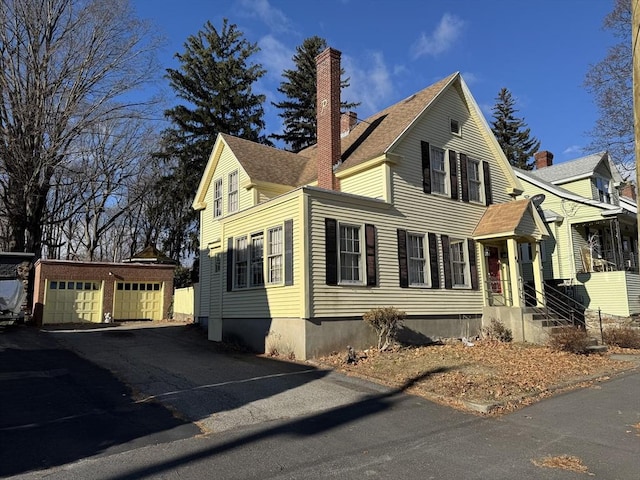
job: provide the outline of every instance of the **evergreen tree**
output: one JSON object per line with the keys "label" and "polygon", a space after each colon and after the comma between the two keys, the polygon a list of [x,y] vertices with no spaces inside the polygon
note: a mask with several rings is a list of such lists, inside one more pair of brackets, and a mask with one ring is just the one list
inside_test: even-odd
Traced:
{"label": "evergreen tree", "polygon": [[[327,48],[326,40],[317,36],[306,38],[296,49],[296,53],[292,57],[296,67],[291,70],[287,69],[283,73],[284,79],[277,90],[285,96],[286,100],[272,104],[283,111],[278,114],[284,121],[284,134],[274,134],[270,137],[277,140],[283,140],[289,149],[296,152],[316,143],[316,105],[317,101],[316,88],[317,82],[316,57]],[[353,103],[341,102],[341,109],[345,111],[357,107],[360,103]],[[349,79],[343,79],[341,83],[341,88],[349,87]]]}
{"label": "evergreen tree", "polygon": [[197,215],[191,208],[192,199],[218,134],[224,133],[261,143],[270,143],[261,132],[265,127],[263,105],[266,97],[252,92],[252,85],[266,73],[263,67],[249,60],[259,49],[256,44],[248,42],[236,26],[224,18],[222,28],[218,31],[208,20],[201,31],[186,40],[184,53],[175,54],[181,65],[178,69],[167,69],[167,77],[177,97],[184,102],[165,111],[166,118],[171,122],[171,126],[163,132],[161,150],[157,155],[165,160],[171,173],[159,181],[158,188],[173,205],[165,219],[166,223],[162,237],[163,247],[170,256],[191,251],[198,248],[194,240]]}
{"label": "evergreen tree", "polygon": [[540,142],[536,138],[531,137],[530,130],[526,125],[523,118],[516,117],[515,101],[508,89],[502,87],[496,99],[496,103],[493,109],[493,115],[492,130],[497,140],[511,165],[524,170],[532,170],[534,164],[532,158],[533,154],[539,150]]}

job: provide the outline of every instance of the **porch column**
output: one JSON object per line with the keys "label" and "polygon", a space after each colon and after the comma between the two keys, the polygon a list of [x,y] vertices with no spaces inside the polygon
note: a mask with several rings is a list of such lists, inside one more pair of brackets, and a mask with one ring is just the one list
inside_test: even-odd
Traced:
{"label": "porch column", "polygon": [[540,246],[540,242],[535,242],[532,249],[533,259],[532,265],[533,271],[534,283],[536,294],[537,306],[544,306],[545,302],[544,294],[543,277],[543,270],[541,250]]}
{"label": "porch column", "polygon": [[517,307],[521,307],[523,303],[522,301],[521,282],[521,275],[520,266],[518,260],[518,245],[516,240],[510,237],[507,241],[507,246],[509,265],[510,286],[512,301],[512,306]]}

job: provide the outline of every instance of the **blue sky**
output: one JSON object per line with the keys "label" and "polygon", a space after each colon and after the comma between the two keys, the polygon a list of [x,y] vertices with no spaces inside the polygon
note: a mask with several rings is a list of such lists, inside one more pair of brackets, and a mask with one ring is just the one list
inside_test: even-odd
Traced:
{"label": "blue sky", "polygon": [[293,66],[291,59],[296,47],[306,38],[315,35],[325,38],[329,45],[342,52],[342,65],[351,80],[351,87],[342,94],[345,100],[361,102],[357,110],[358,118],[364,118],[420,90],[455,71],[460,71],[489,122],[496,95],[502,87],[509,88],[517,102],[518,116],[524,117],[533,135],[543,142],[541,148],[553,152],[556,163],[582,156],[597,117],[594,99],[582,86],[589,65],[602,59],[615,39],[601,28],[603,18],[613,9],[613,0],[401,0],[389,1],[367,0],[131,0],[138,16],[154,23],[158,32],[166,37],[166,44],[160,55],[162,67],[178,67],[173,54],[182,51],[186,38],[198,32],[208,19],[218,29],[224,17],[237,25],[247,40],[258,43],[262,51],[254,58],[268,70],[255,89],[267,96],[266,113],[266,134],[281,130],[281,122],[270,102],[282,100],[276,89],[282,80],[281,71]]}

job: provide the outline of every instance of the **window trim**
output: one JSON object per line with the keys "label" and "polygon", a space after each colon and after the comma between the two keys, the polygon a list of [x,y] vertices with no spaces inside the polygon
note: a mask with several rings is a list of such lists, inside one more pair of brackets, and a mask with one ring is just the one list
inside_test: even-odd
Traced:
{"label": "window trim", "polygon": [[[248,267],[249,263],[248,254],[248,239],[247,235],[243,235],[234,238],[233,242],[234,246],[233,257],[233,289],[244,289],[248,288]],[[245,265],[244,276],[244,282],[242,285],[239,281],[241,277],[238,270],[238,264],[242,262]],[[243,241],[244,245],[242,249],[240,243]],[[242,252],[242,258],[240,261],[240,252]]]}
{"label": "window trim", "polygon": [[213,217],[215,218],[219,217],[223,215],[223,181],[222,177],[214,179],[214,187],[213,210]]}
{"label": "window trim", "polygon": [[[408,288],[431,288],[431,278],[428,235],[423,233],[419,233],[411,231],[406,231],[406,238],[407,262],[408,284]],[[422,273],[424,282],[412,282],[412,263],[417,260],[423,262],[422,269]],[[411,238],[419,238],[422,242],[422,258],[412,256],[413,251],[411,243]]]}
{"label": "window trim", "polygon": [[[484,185],[483,164],[481,160],[469,157],[467,157],[466,165],[469,202],[481,204],[485,204]],[[477,178],[472,178],[471,173],[471,166],[472,164],[476,165]],[[477,185],[477,199],[472,198],[472,192],[473,190],[472,185]]]}
{"label": "window trim", "polygon": [[227,209],[229,213],[237,212],[239,209],[239,193],[238,189],[239,179],[239,175],[238,170],[234,170],[228,174],[228,194]]}
{"label": "window trim", "polygon": [[[457,137],[462,137],[462,127],[460,121],[456,119],[452,118],[449,119],[450,127],[450,132],[454,135],[459,136]],[[454,130],[454,128],[454,122],[458,129]]]}
{"label": "window trim", "polygon": [[[338,221],[337,230],[337,255],[338,285],[365,286],[366,284],[366,278],[365,263],[363,260],[364,253],[363,248],[365,245],[364,231],[365,227],[364,224],[359,224],[347,222],[342,222]],[[343,263],[342,256],[343,252],[342,245],[342,229],[344,228],[357,229],[358,235],[357,239],[359,248],[357,253],[357,259],[358,263],[357,268],[358,276],[358,280],[348,280],[343,278]],[[349,255],[356,255],[354,252],[348,252]]]}
{"label": "window trim", "polygon": [[[264,242],[265,238],[264,231],[259,231],[251,234],[248,247],[249,249],[249,255],[248,284],[249,288],[264,287],[265,283],[265,278],[264,273],[265,265]],[[260,266],[259,273],[262,281],[254,281],[254,266],[259,265]],[[254,257],[255,253],[258,250],[255,246],[254,241],[259,239],[261,240],[260,257]]]}
{"label": "window trim", "polygon": [[[265,283],[268,285],[282,285],[284,282],[284,277],[283,273],[284,269],[284,229],[282,225],[276,225],[278,226],[271,227],[266,230],[267,233],[265,242],[266,250],[265,260],[266,276]],[[271,238],[272,233],[278,231],[279,231],[279,252],[274,253],[272,249],[274,245]],[[279,258],[278,273],[278,280],[272,280],[272,272],[276,271],[272,267],[271,260]]]}
{"label": "window trim", "polygon": [[[594,185],[598,196],[597,200],[603,203],[613,204],[613,192],[611,179],[606,178],[598,175],[594,177]],[[602,189],[600,188],[602,185]]]}

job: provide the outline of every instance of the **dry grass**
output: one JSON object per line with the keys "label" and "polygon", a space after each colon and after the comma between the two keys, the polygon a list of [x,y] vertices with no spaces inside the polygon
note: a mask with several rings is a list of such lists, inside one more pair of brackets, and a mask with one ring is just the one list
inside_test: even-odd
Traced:
{"label": "dry grass", "polygon": [[581,460],[575,456],[563,455],[558,456],[550,456],[537,460],[531,460],[535,465],[539,467],[553,468],[571,471],[581,473],[586,473],[590,475],[586,466],[583,465]]}
{"label": "dry grass", "polygon": [[409,392],[465,409],[471,404],[495,405],[493,411],[497,413],[512,410],[547,396],[561,389],[573,387],[637,367],[638,363],[614,360],[607,354],[583,355],[555,351],[547,347],[515,343],[503,343],[482,341],[469,348],[460,343],[406,348],[400,348],[382,353],[372,349],[359,353],[360,358],[357,364],[345,364],[346,353],[339,353],[317,359],[320,364],[349,374],[362,377],[394,387],[401,387],[420,377],[410,388]]}

